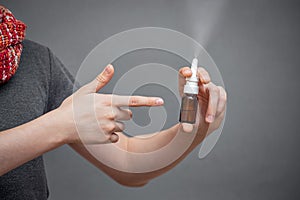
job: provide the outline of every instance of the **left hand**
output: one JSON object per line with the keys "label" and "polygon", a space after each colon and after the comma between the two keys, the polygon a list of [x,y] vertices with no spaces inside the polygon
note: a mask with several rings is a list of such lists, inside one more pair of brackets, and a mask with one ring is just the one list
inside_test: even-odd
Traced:
{"label": "left hand", "polygon": [[[224,117],[226,108],[227,94],[223,87],[217,86],[212,82],[208,72],[203,68],[199,67],[197,72],[197,76],[199,79],[199,90],[198,97],[199,107],[198,111],[197,116],[201,116],[204,120],[199,120],[199,127],[204,125],[208,125],[208,129],[207,133],[202,133],[207,135],[219,128]],[[184,67],[179,70],[179,90],[181,97],[183,94],[183,89],[186,82],[186,78],[191,76],[193,71],[188,67]],[[183,123],[182,125],[185,132],[191,132],[194,127],[190,124]]]}

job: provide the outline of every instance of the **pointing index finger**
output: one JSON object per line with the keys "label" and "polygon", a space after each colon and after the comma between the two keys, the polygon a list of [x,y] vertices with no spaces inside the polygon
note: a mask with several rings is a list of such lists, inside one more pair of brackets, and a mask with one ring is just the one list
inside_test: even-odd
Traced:
{"label": "pointing index finger", "polygon": [[145,106],[159,106],[164,104],[164,102],[162,98],[156,97],[137,96],[123,96],[113,95],[112,100],[112,105],[121,107],[122,106],[136,107]]}

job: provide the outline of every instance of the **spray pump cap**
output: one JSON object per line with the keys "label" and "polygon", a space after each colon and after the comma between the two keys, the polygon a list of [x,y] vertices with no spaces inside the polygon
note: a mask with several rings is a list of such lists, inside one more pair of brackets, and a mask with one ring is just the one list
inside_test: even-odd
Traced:
{"label": "spray pump cap", "polygon": [[188,78],[186,78],[186,83],[184,87],[184,93],[193,94],[198,94],[199,87],[198,86],[198,82],[199,80],[197,76],[198,61],[197,58],[194,58],[192,62],[191,68],[192,74],[192,76]]}

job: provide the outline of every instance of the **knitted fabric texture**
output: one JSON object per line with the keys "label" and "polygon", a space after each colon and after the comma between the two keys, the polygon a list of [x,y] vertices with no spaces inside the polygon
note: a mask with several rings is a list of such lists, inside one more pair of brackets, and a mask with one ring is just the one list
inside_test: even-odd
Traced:
{"label": "knitted fabric texture", "polygon": [[22,22],[16,19],[10,11],[6,8],[0,5],[0,85],[6,83],[15,73],[18,67],[21,55],[22,50],[22,46],[21,42],[24,40],[25,36],[26,25]]}

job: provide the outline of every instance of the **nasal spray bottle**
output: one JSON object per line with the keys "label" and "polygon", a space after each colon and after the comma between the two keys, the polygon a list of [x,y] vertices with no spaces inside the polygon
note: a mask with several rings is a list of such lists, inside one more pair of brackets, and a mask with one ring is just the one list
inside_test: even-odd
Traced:
{"label": "nasal spray bottle", "polygon": [[192,76],[188,78],[186,78],[186,83],[184,87],[184,94],[182,98],[180,114],[179,122],[186,123],[194,124],[196,120],[197,109],[198,105],[198,98],[197,98],[199,87],[198,88],[198,83],[197,70],[198,62],[197,58],[194,58],[191,66]]}

